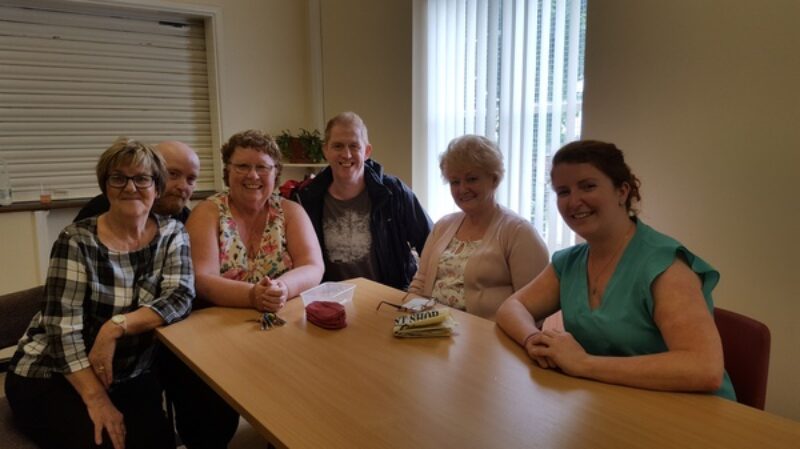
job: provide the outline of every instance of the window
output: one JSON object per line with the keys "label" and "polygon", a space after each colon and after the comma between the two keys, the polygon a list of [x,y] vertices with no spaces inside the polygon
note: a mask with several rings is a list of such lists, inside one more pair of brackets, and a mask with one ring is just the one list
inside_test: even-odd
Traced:
{"label": "window", "polygon": [[198,184],[198,190],[213,190],[215,186],[213,148],[219,147],[215,116],[209,63],[215,58],[206,48],[208,16],[149,9],[135,9],[60,1],[12,2],[0,3],[0,158],[8,162],[14,201],[38,200],[40,186],[45,185],[56,194],[56,199],[88,197],[99,193],[94,170],[99,155],[120,135],[152,143],[171,139],[185,141],[198,152],[202,168]]}
{"label": "window", "polygon": [[416,0],[414,4],[414,189],[434,220],[455,209],[450,195],[444,195],[437,158],[452,138],[468,133],[485,135],[497,141],[504,156],[506,175],[497,192],[498,201],[524,217],[529,217],[552,251],[574,244],[574,235],[561,220],[549,182],[549,164],[553,153],[564,144],[579,138],[583,87],[583,62],[587,0]]}

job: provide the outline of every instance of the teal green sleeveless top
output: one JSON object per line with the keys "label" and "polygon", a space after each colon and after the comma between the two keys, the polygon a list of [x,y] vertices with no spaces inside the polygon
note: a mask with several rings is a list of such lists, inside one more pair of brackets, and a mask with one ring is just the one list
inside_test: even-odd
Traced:
{"label": "teal green sleeveless top", "polygon": [[[552,262],[560,283],[560,301],[565,329],[570,332],[589,354],[604,356],[630,356],[666,352],[668,349],[653,318],[654,304],[651,288],[653,281],[673,263],[678,254],[682,255],[694,272],[698,274],[702,282],[702,290],[709,312],[713,314],[712,291],[719,281],[719,273],[707,263],[692,253],[677,241],[652,229],[637,219],[636,231],[625,250],[604,291],[600,306],[595,310],[591,310],[589,303],[587,272],[588,245],[584,243],[553,253]],[[715,394],[728,399],[737,400],[728,374],[724,373],[723,385]]]}

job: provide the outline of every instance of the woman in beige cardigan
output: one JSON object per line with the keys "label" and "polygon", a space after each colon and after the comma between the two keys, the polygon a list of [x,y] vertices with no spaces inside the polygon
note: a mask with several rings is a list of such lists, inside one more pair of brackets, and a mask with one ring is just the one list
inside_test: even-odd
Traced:
{"label": "woman in beige cardigan", "polygon": [[443,177],[449,184],[454,201],[461,211],[445,216],[436,223],[424,246],[418,271],[409,288],[410,293],[433,298],[438,302],[494,321],[496,310],[505,299],[532,280],[547,266],[549,257],[547,248],[529,221],[498,204],[495,199],[495,193],[504,173],[502,156],[495,143],[483,136],[465,135],[450,142],[446,151],[440,157],[440,167]]}

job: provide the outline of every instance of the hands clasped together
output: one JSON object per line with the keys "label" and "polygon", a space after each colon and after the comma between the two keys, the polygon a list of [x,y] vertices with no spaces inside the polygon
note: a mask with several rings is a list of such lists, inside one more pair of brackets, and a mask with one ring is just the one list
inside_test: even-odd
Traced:
{"label": "hands clasped together", "polygon": [[288,299],[288,288],[284,282],[277,279],[273,280],[268,277],[264,277],[258,283],[254,284],[250,291],[250,302],[253,307],[261,312],[277,312],[283,307]]}
{"label": "hands clasped together", "polygon": [[585,363],[589,358],[588,354],[569,332],[557,330],[547,330],[530,334],[524,342],[524,349],[537,365],[543,368],[557,368],[572,376],[581,376]]}

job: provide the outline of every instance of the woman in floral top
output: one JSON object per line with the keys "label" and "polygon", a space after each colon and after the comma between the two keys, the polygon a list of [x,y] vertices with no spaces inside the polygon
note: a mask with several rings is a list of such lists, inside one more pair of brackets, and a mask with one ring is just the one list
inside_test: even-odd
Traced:
{"label": "woman in floral top", "polygon": [[[320,282],[324,269],[321,251],[311,223],[303,208],[296,203],[281,198],[276,194],[275,187],[281,170],[280,153],[274,140],[260,131],[250,130],[234,134],[221,150],[224,167],[224,182],[229,188],[228,192],[214,195],[194,208],[187,223],[195,269],[197,295],[200,300],[220,306],[254,308],[261,312],[276,312],[284,306],[287,300]],[[179,362],[169,366],[172,381],[170,391],[176,411],[176,426],[187,448],[202,447],[226,448],[238,426],[239,416],[232,408],[187,367]]]}
{"label": "woman in floral top", "polygon": [[280,310],[288,299],[319,283],[324,270],[320,248],[310,221],[301,206],[277,196],[275,187],[281,168],[279,148],[271,137],[259,131],[251,130],[234,134],[221,149],[224,166],[224,180],[230,192],[215,195],[195,207],[186,225],[192,244],[192,257],[195,267],[198,298],[216,305],[239,307],[251,307],[261,311],[274,312]]}

